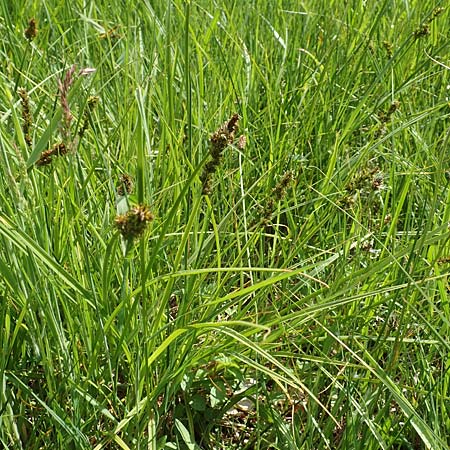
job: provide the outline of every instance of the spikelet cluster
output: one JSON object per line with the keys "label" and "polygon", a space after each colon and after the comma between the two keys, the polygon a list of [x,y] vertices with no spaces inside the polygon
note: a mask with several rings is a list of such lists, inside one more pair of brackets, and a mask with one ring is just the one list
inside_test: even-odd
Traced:
{"label": "spikelet cluster", "polygon": [[31,18],[33,19],[30,19],[28,26],[24,33],[27,40],[30,42],[36,38],[37,34],[37,22],[35,18]]}
{"label": "spikelet cluster", "polygon": [[150,222],[154,220],[154,216],[146,205],[140,204],[130,209],[126,214],[118,215],[115,219],[115,226],[125,239],[135,239],[142,235]]}
{"label": "spikelet cluster", "polygon": [[266,204],[262,210],[261,217],[261,224],[268,225],[272,219],[273,214],[276,206],[286,195],[288,189],[294,180],[294,173],[290,171],[285,172],[280,180],[272,190],[272,195],[266,199]]}
{"label": "spikelet cluster", "polygon": [[223,153],[227,146],[233,143],[235,139],[235,135],[238,128],[239,114],[234,114],[230,119],[222,124],[212,135],[210,139],[210,149],[209,151],[211,159],[207,163],[200,178],[203,186],[202,191],[203,195],[210,195],[212,191],[212,178],[221,162]]}
{"label": "spikelet cluster", "polygon": [[418,39],[427,36],[430,34],[430,26],[431,24],[437,17],[443,13],[444,9],[444,7],[436,7],[427,21],[421,24],[413,33],[413,38]]}
{"label": "spikelet cluster", "polygon": [[67,154],[68,150],[66,146],[63,142],[56,144],[51,148],[41,153],[40,157],[36,163],[36,165],[41,166],[43,166],[51,164],[53,160],[53,157],[62,156],[66,154]]}
{"label": "spikelet cluster", "polygon": [[90,96],[87,101],[87,106],[85,109],[83,116],[83,124],[78,133],[80,140],[84,135],[89,126],[89,121],[92,114],[95,108],[99,102],[99,97],[97,96]]}
{"label": "spikelet cluster", "polygon": [[18,93],[21,101],[22,111],[22,128],[26,144],[30,147],[32,145],[31,130],[33,123],[32,117],[29,100],[28,92],[23,88],[19,88]]}
{"label": "spikelet cluster", "polygon": [[71,137],[70,128],[73,117],[70,109],[68,97],[69,90],[72,85],[74,81],[74,75],[76,67],[74,64],[66,73],[65,77],[63,81],[58,80],[58,86],[60,97],[60,102],[62,110],[61,135],[62,134],[64,142],[69,143],[71,142]]}
{"label": "spikelet cluster", "polygon": [[381,111],[378,113],[379,125],[376,135],[377,137],[381,136],[385,134],[387,130],[387,125],[392,119],[393,114],[400,109],[400,103],[399,101],[395,101],[393,102],[392,102],[388,110],[386,111]]}
{"label": "spikelet cluster", "polygon": [[134,184],[132,177],[128,174],[122,174],[120,177],[119,182],[117,186],[117,195],[120,196],[124,196],[126,192],[126,194],[130,194],[133,192]]}

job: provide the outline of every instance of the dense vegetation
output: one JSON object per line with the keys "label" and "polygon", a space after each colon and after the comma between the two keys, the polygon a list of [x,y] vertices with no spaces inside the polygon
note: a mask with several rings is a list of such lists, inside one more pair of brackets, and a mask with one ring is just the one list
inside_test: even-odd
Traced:
{"label": "dense vegetation", "polygon": [[7,449],[434,449],[450,446],[449,352],[450,174],[449,141],[449,13],[443,2],[427,0],[277,0],[9,1],[0,1],[0,242],[0,443]]}

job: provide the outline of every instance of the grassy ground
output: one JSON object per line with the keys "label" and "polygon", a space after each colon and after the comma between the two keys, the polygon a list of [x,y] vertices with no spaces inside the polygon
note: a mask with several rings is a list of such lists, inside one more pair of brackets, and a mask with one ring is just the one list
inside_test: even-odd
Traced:
{"label": "grassy ground", "polygon": [[6,449],[446,449],[450,444],[448,267],[450,262],[449,141],[449,12],[440,1],[285,0],[97,1],[0,1],[0,178],[0,443]]}

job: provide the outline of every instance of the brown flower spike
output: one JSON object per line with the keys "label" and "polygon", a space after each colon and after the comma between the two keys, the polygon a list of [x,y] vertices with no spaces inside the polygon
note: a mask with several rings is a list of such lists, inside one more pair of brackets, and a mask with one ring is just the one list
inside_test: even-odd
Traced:
{"label": "brown flower spike", "polygon": [[280,202],[286,195],[287,190],[294,181],[294,174],[292,171],[288,171],[283,174],[281,180],[277,184],[272,190],[272,195],[266,200],[266,204],[262,211],[261,218],[261,223],[265,225],[269,224],[271,220],[275,209],[276,203]]}
{"label": "brown flower spike", "polygon": [[445,7],[436,7],[433,11],[429,19],[425,22],[420,25],[413,33],[413,38],[417,39],[430,35],[431,32],[430,27],[431,23],[440,15],[444,12]]}
{"label": "brown flower spike", "polygon": [[41,166],[48,165],[52,163],[53,157],[58,156],[62,156],[66,154],[67,154],[68,150],[65,144],[61,142],[62,143],[55,144],[52,148],[41,153],[39,160],[36,163],[36,165]]}
{"label": "brown flower spike", "polygon": [[89,121],[90,117],[92,114],[99,101],[99,97],[97,96],[90,96],[87,101],[87,106],[84,112],[83,119],[83,124],[78,133],[80,140],[84,135],[89,126]]}
{"label": "brown flower spike", "polygon": [[154,216],[146,205],[141,204],[132,208],[125,214],[117,216],[115,220],[115,226],[120,232],[125,239],[133,239],[142,235],[150,222],[154,220]]}
{"label": "brown flower spike", "polygon": [[72,85],[74,81],[74,74],[76,69],[76,65],[72,65],[72,66],[66,73],[65,77],[63,81],[58,80],[58,86],[60,97],[60,102],[62,110],[61,132],[63,137],[64,142],[69,143],[71,142],[70,135],[70,126],[73,119],[69,104],[68,97],[69,90]]}
{"label": "brown flower spike", "polygon": [[126,191],[127,194],[131,194],[133,190],[134,185],[132,177],[128,174],[122,174],[120,177],[118,186],[117,187],[117,194],[120,196],[124,196]]}
{"label": "brown flower spike", "polygon": [[24,136],[26,143],[29,147],[32,145],[31,130],[33,123],[28,94],[26,90],[21,87],[18,91],[21,100],[22,112],[22,117],[23,121],[22,128]]}
{"label": "brown flower spike", "polygon": [[31,42],[37,35],[37,23],[35,18],[31,18],[29,22],[28,27],[25,31],[24,33],[27,40]]}
{"label": "brown flower spike", "polygon": [[239,114],[234,114],[231,118],[220,126],[212,135],[210,139],[210,152],[211,160],[206,165],[200,178],[203,184],[203,188],[202,193],[205,195],[210,195],[212,191],[212,177],[220,163],[222,158],[222,154],[226,147],[234,142],[236,132],[238,128]]}

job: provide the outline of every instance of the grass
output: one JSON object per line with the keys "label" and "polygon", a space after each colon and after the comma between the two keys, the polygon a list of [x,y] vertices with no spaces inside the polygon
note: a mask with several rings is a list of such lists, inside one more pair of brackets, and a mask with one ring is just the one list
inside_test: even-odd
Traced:
{"label": "grass", "polygon": [[[445,449],[450,445],[449,350],[449,156],[449,13],[443,2],[421,1],[206,1],[135,2],[127,1],[65,2],[1,2],[0,207],[0,442],[4,449],[385,449]],[[29,23],[35,18],[37,35]]]}

